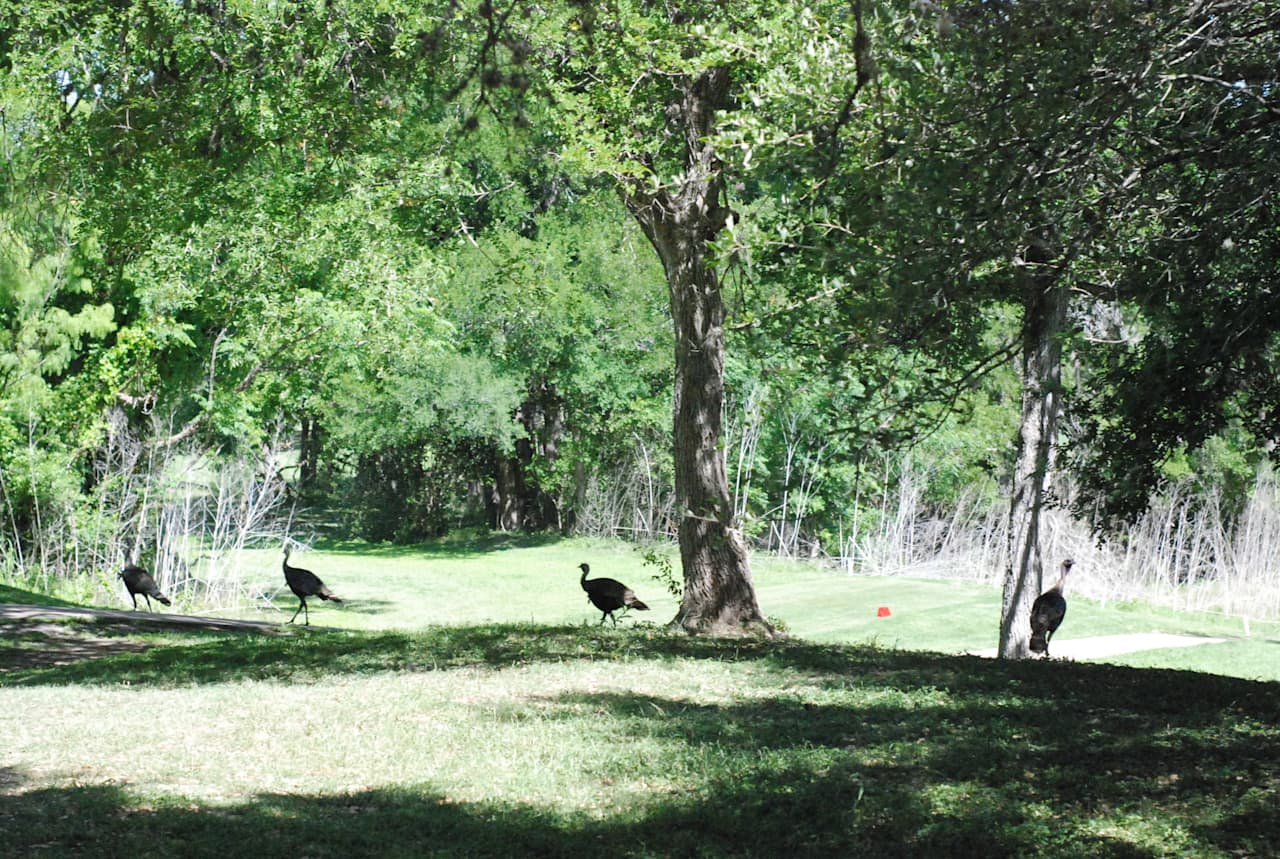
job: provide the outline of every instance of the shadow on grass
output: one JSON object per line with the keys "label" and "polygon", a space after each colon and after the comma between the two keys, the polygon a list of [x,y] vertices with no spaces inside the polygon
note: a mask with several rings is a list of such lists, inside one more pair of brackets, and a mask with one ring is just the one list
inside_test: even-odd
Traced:
{"label": "shadow on grass", "polygon": [[75,604],[58,598],[23,589],[0,584],[0,603],[7,603],[27,605],[56,606],[74,606]]}
{"label": "shadow on grass", "polygon": [[[334,622],[341,623],[341,614],[370,615],[381,615],[398,608],[396,601],[369,597],[353,598],[344,598],[341,604],[328,603],[312,596],[308,601],[308,610],[316,617],[311,623],[322,629],[333,629],[327,625]],[[288,621],[299,607],[299,600],[290,594],[280,593],[269,602],[259,607],[264,621],[289,626]],[[299,612],[295,623],[302,624],[305,616]]]}
{"label": "shadow on grass", "polygon": [[[429,784],[335,795],[263,795],[235,805],[200,806],[180,797],[137,796],[113,786],[55,788],[31,785],[20,771],[0,772],[0,854],[18,856],[701,856],[1091,856],[1104,857],[1280,855],[1280,686],[1211,675],[1068,663],[1016,663],[861,647],[691,638],[650,629],[619,631],[582,626],[495,625],[370,634],[316,631],[287,638],[228,638],[10,675],[4,685],[96,683],[202,684],[245,678],[308,680],[341,673],[447,670],[454,667],[503,668],[537,662],[611,661],[623,668],[640,660],[750,663],[779,674],[776,691],[714,703],[622,691],[555,692],[513,704],[619,737],[619,749],[582,777],[599,779],[604,794],[618,778],[646,784],[642,797],[603,806],[609,811],[576,816],[525,802],[462,802]],[[658,761],[624,762],[629,737],[654,738],[666,751]]]}
{"label": "shadow on grass", "polygon": [[335,611],[363,615],[376,615],[383,614],[398,607],[397,601],[374,598],[363,597],[359,599],[344,599],[340,608],[331,610]]}
{"label": "shadow on grass", "polygon": [[[916,651],[889,650],[875,646],[818,644],[797,640],[773,641],[693,637],[658,626],[549,625],[522,623],[429,627],[413,631],[360,631],[305,627],[299,622],[272,631],[288,634],[268,635],[247,634],[219,635],[202,629],[185,635],[190,642],[156,646],[143,653],[127,653],[41,670],[15,672],[0,678],[0,686],[147,683],[171,686],[255,679],[319,680],[340,673],[437,670],[472,666],[498,669],[531,663],[582,660],[627,662],[635,659],[749,661],[816,674],[835,688],[849,683],[954,689],[970,694],[1018,694],[1052,700],[1074,695],[1090,698],[1099,682],[1108,684],[1107,699],[1149,710],[1167,706],[1170,712],[1181,712],[1220,697],[1266,698],[1275,704],[1280,685],[1217,675],[1097,664],[1034,661],[1010,662]],[[1152,697],[1155,686],[1181,694],[1196,690],[1185,697]]]}
{"label": "shadow on grass", "polygon": [[931,824],[928,806],[911,790],[893,789],[880,798],[881,812],[859,797],[857,775],[836,769],[818,773],[803,767],[756,773],[746,782],[713,784],[708,791],[624,810],[605,818],[561,814],[525,804],[458,802],[429,786],[325,796],[266,794],[242,804],[203,808],[184,803],[141,803],[116,786],[40,789],[0,796],[0,819],[12,835],[0,849],[1,856],[172,856],[225,858],[275,856],[352,857],[648,857],[813,856],[899,857],[909,855],[1002,857],[1018,855],[1120,857],[1147,857],[1157,855],[1109,838],[1075,833],[1069,845],[1049,832],[1038,841],[1007,823],[1018,818],[1017,809],[994,799],[967,816]]}
{"label": "shadow on grass", "polygon": [[[1043,850],[1070,832],[1062,848],[1078,843],[1095,815],[1140,816],[1163,806],[1182,809],[1199,803],[1216,807],[1207,820],[1216,820],[1218,812],[1241,808],[1240,825],[1201,826],[1215,843],[1235,828],[1232,849],[1249,844],[1248,855],[1275,855],[1280,848],[1280,821],[1252,815],[1280,798],[1280,732],[1275,724],[1242,729],[1260,710],[1229,711],[1220,705],[1190,709],[1175,716],[1116,705],[1107,693],[1054,700],[1052,713],[1044,713],[1038,700],[1021,696],[1000,698],[953,689],[933,702],[816,704],[802,699],[775,698],[715,705],[621,693],[560,695],[557,702],[578,715],[609,716],[634,730],[684,747],[713,748],[748,762],[770,752],[784,760],[808,761],[817,773],[844,769],[846,793],[856,788],[865,812],[890,818],[902,837],[922,831],[946,832],[939,845],[972,843],[973,855],[1006,855],[994,840],[973,840],[978,831],[1004,832],[1007,847]],[[778,800],[765,790],[736,800],[768,811]],[[749,766],[734,779],[751,781],[760,774]],[[978,820],[986,820],[980,830],[970,828]]]}
{"label": "shadow on grass", "polygon": [[424,560],[466,559],[503,551],[543,547],[559,543],[563,538],[555,533],[482,532],[463,530],[454,535],[425,543],[408,545],[386,544],[373,544],[357,540],[324,539],[316,542],[312,548],[316,552],[332,555],[365,558],[420,558]]}

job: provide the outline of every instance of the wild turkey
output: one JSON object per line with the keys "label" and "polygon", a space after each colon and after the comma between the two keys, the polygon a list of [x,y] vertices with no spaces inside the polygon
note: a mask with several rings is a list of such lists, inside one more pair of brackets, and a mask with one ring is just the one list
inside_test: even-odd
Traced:
{"label": "wild turkey", "polygon": [[632,590],[617,580],[606,578],[586,579],[590,568],[586,562],[579,565],[582,571],[581,586],[587,594],[589,600],[597,609],[602,611],[601,625],[608,616],[616,627],[617,619],[613,612],[619,609],[634,609],[646,612],[650,608],[637,598]]}
{"label": "wild turkey", "polygon": [[1066,579],[1074,563],[1070,558],[1062,561],[1062,572],[1056,584],[1038,597],[1033,604],[1030,621],[1032,632],[1030,643],[1030,651],[1048,656],[1049,643],[1054,633],[1062,623],[1066,610],[1066,601],[1063,595]]}
{"label": "wild turkey", "polygon": [[309,626],[309,611],[305,598],[313,596],[340,604],[344,601],[337,596],[312,572],[306,569],[291,566],[287,563],[291,553],[291,548],[286,546],[284,550],[283,570],[286,581],[290,589],[300,600],[300,605],[288,622],[293,623],[298,612],[304,612],[305,625]]}
{"label": "wild turkey", "polygon": [[154,579],[144,568],[132,563],[126,563],[125,567],[118,575],[123,581],[130,595],[133,605],[133,610],[137,611],[136,596],[140,594],[145,597],[149,611],[154,611],[150,601],[152,597],[166,606],[171,606],[171,600],[160,591]]}

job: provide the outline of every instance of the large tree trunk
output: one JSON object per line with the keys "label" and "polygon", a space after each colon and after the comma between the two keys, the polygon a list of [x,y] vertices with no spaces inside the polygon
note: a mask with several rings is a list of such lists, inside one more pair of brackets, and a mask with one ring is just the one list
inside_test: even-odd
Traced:
{"label": "large tree trunk", "polygon": [[1022,370],[1022,414],[1010,509],[1007,561],[1004,579],[999,646],[1000,658],[1021,659],[1029,656],[1031,606],[1043,588],[1040,536],[1041,516],[1047,502],[1055,449],[1058,419],[1061,411],[1061,339],[1066,324],[1069,292],[1047,264],[1032,278],[1024,305]]}
{"label": "large tree trunk", "polygon": [[722,445],[722,411],[724,399],[724,309],[717,272],[710,254],[710,242],[723,230],[732,214],[722,205],[723,183],[719,164],[709,142],[716,110],[726,105],[729,86],[729,71],[719,67],[683,81],[680,100],[667,113],[684,137],[686,160],[684,175],[672,185],[656,190],[638,184],[623,188],[624,200],[662,259],[669,287],[675,338],[674,445],[676,499],[680,518],[678,533],[684,577],[683,602],[673,623],[691,632],[773,631],[761,614],[754,590],[745,543],[734,524]]}

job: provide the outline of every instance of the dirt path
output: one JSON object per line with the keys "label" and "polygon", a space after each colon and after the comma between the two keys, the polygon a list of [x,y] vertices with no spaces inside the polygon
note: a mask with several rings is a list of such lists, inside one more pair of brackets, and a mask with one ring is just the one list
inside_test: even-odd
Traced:
{"label": "dirt path", "polygon": [[[1076,660],[1096,659],[1156,649],[1179,648],[1221,643],[1231,639],[1154,632],[1103,636],[1078,639],[1053,639],[1049,647],[1053,658]],[[977,651],[970,651],[970,655],[993,658],[997,655],[996,647]]]}
{"label": "dirt path", "polygon": [[273,623],[266,621],[239,621],[224,617],[205,617],[198,614],[171,614],[167,612],[126,612],[108,608],[83,608],[76,606],[25,606],[15,603],[0,603],[0,628],[15,622],[34,621],[56,621],[79,617],[104,623],[133,627],[144,626],[170,627],[177,629],[240,632],[261,632],[266,635],[277,635],[284,631],[282,623]]}
{"label": "dirt path", "polygon": [[[55,666],[127,652],[143,652],[152,646],[150,642],[128,637],[130,633],[171,629],[251,633],[273,635],[286,634],[289,630],[281,624],[187,615],[85,608],[0,604],[0,639],[6,646],[0,647],[0,674],[23,669]],[[69,619],[88,621],[84,623],[65,623]]]}
{"label": "dirt path", "polygon": [[43,606],[16,604],[0,604],[0,626],[16,622],[39,620],[53,621],[71,618],[93,619],[101,622],[122,624],[130,627],[147,626],[218,631],[239,631],[278,634],[285,631],[279,623],[153,612],[83,608],[79,607]]}

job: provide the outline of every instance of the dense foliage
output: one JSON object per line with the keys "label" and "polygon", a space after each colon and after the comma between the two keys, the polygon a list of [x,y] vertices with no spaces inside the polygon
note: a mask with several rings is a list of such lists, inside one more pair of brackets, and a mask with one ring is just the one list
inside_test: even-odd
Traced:
{"label": "dense foliage", "polygon": [[[1139,514],[1170,476],[1225,486],[1237,511],[1277,431],[1275,252],[1278,92],[1276,3],[944,3],[670,4],[382,3],[40,3],[0,4],[3,176],[0,216],[0,532],[18,566],[68,572],[161,544],[161,512],[194,483],[218,496],[218,476],[235,463],[253,493],[301,503],[372,539],[410,541],[466,525],[671,535],[688,511],[675,509],[671,439],[673,266],[656,227],[698,152],[718,193],[701,259],[728,311],[724,449],[735,524],[759,544],[792,552],[830,550],[875,522],[859,504],[896,486],[905,449],[932,477],[923,503],[939,511],[976,492],[992,499],[1022,480],[1015,465],[1031,384],[1019,367],[1040,332],[1062,352],[1062,412],[1077,510],[1111,522]],[[694,139],[679,112],[720,86],[707,140]],[[1040,325],[1047,289],[1070,305],[1060,330]],[[245,540],[279,530],[261,518],[239,521]]]}

